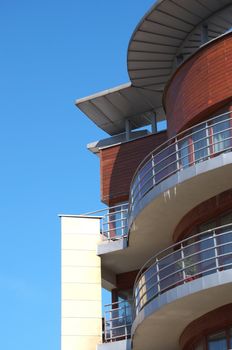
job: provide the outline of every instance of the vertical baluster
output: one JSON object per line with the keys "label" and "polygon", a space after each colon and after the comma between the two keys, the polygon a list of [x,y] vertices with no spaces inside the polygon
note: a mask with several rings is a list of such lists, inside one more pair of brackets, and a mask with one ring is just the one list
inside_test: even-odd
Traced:
{"label": "vertical baluster", "polygon": [[206,133],[207,147],[207,158],[210,158],[210,138],[209,129],[209,125],[207,121],[206,124]]}
{"label": "vertical baluster", "polygon": [[109,241],[111,237],[110,236],[110,211],[108,208],[108,212],[106,218],[107,216],[107,228],[108,232],[107,230],[108,237],[108,239]]}
{"label": "vertical baluster", "polygon": [[121,206],[120,209],[120,218],[121,234],[119,235],[124,236],[125,234],[125,227],[124,212],[124,206]]}
{"label": "vertical baluster", "polygon": [[179,170],[181,165],[180,163],[179,154],[179,149],[178,140],[179,139],[175,138],[175,143],[176,159],[176,168],[177,172]]}
{"label": "vertical baluster", "polygon": [[183,278],[184,284],[186,280],[185,262],[184,259],[185,259],[184,252],[183,248],[184,249],[183,243],[181,243],[181,265]]}
{"label": "vertical baluster", "polygon": [[152,156],[152,182],[154,188],[156,182],[155,177],[155,167],[154,154],[152,154],[151,158]]}
{"label": "vertical baluster", "polygon": [[213,230],[213,241],[215,256],[215,262],[217,271],[219,271],[220,264],[219,263],[218,256],[217,243],[217,239],[215,230]]}
{"label": "vertical baluster", "polygon": [[156,264],[157,278],[157,292],[159,296],[161,292],[160,280],[159,271],[159,263],[158,265],[159,261],[157,257],[156,260]]}
{"label": "vertical baluster", "polygon": [[127,339],[127,324],[126,309],[126,303],[125,301],[124,308],[124,316],[125,314],[124,319],[124,324],[125,332],[124,330],[125,334],[125,338]]}
{"label": "vertical baluster", "polygon": [[112,310],[110,310],[109,313],[110,317],[109,315],[109,329],[110,339],[112,342],[113,338],[113,319],[112,321],[113,315]]}

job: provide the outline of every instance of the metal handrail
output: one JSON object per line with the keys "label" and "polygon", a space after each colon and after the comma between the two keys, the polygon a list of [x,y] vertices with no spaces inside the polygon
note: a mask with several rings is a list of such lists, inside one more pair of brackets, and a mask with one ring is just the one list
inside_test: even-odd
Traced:
{"label": "metal handrail", "polygon": [[[229,268],[232,268],[232,224],[228,224],[205,231],[189,237],[161,251],[147,261],[140,270],[136,278],[134,286],[133,295],[135,316],[149,302],[161,294],[168,290],[189,282],[191,280],[199,278],[207,274],[209,274]],[[167,259],[166,264],[164,259]]]}
{"label": "metal handrail", "polygon": [[127,339],[131,337],[132,314],[132,310],[129,301],[120,301],[105,305],[104,330],[104,338],[105,342],[109,342],[117,340]]}
{"label": "metal handrail", "polygon": [[[100,219],[100,229],[101,235],[103,240],[109,240],[107,241],[117,240],[127,236],[128,232],[128,203],[124,203],[122,204],[95,211],[84,214],[81,216],[92,216],[96,214]],[[102,215],[98,214],[102,213]]]}
{"label": "metal handrail", "polygon": [[[130,193],[129,204],[126,203],[88,213],[83,215],[92,215],[102,213],[104,214],[100,216],[101,226],[102,239],[110,241],[120,239],[128,236],[128,217],[140,200],[153,188],[165,179],[173,175],[179,171],[205,160],[213,157],[220,153],[232,150],[232,123],[231,112],[227,112],[211,118],[181,132],[168,140],[149,153],[139,165],[133,177],[130,187]],[[214,129],[219,126],[219,130]],[[202,132],[206,135],[202,137]]]}
{"label": "metal handrail", "polygon": [[[218,154],[232,149],[232,125],[231,112],[227,112],[211,118],[181,132],[168,140],[149,153],[140,164],[137,169],[132,180],[130,188],[129,214],[133,209],[144,196],[148,192],[155,186],[170,176],[183,169],[206,159],[213,157]],[[205,142],[205,145],[199,144]],[[219,130],[215,129],[219,126]],[[205,136],[201,135],[205,132]],[[197,139],[197,134],[200,137]],[[198,149],[197,145],[201,146]]]}

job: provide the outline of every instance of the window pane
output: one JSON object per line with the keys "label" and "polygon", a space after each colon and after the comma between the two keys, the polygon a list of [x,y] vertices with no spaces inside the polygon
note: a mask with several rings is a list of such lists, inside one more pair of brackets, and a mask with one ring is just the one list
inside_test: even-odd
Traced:
{"label": "window pane", "polygon": [[231,147],[231,139],[230,120],[228,116],[229,115],[225,115],[215,119],[212,124],[213,138],[214,152],[218,152],[222,151]]}
{"label": "window pane", "polygon": [[204,348],[204,346],[203,341],[198,342],[194,347],[194,350],[203,350]]}
{"label": "window pane", "polygon": [[189,145],[189,137],[187,138],[182,139],[184,140],[179,141],[178,145],[179,149],[179,158],[180,166],[184,168],[188,166],[189,166],[189,156],[190,158],[189,152],[190,154]]}
{"label": "window pane", "polygon": [[192,135],[192,139],[194,150],[194,154],[195,162],[205,160],[208,154],[207,137],[206,128],[206,124],[204,123],[199,126],[194,128],[194,131]]}
{"label": "window pane", "polygon": [[216,334],[215,334],[208,337],[208,349],[211,350],[227,350],[227,345],[226,336],[225,332],[221,332]]}

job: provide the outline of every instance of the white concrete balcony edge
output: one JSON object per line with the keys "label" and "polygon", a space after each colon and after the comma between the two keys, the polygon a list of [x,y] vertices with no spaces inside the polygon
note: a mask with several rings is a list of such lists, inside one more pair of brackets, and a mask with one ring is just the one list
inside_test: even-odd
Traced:
{"label": "white concrete balcony edge", "polygon": [[184,329],[189,323],[208,312],[221,306],[232,302],[232,270],[222,271],[206,276],[179,286],[168,291],[154,299],[141,310],[135,319],[132,325],[132,334],[133,350],[154,350],[154,343],[156,349],[163,350],[171,349],[175,350],[179,349],[179,338]]}

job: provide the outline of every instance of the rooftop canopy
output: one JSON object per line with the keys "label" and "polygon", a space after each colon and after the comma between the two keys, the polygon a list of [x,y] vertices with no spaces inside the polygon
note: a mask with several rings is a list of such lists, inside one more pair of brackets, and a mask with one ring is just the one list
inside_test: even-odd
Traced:
{"label": "rooftop canopy", "polygon": [[[96,124],[110,135],[118,134],[125,131],[125,119],[130,120],[132,130],[150,124],[151,115],[162,109],[162,94],[166,84],[179,64],[185,60],[203,45],[231,29],[232,25],[232,0],[158,0],[142,19],[136,28],[129,43],[127,61],[128,71],[131,82],[76,101],[76,105]],[[161,119],[165,116],[161,114],[157,117]]]}
{"label": "rooftop canopy", "polygon": [[[113,135],[125,132],[125,119],[129,119],[132,130],[146,125],[151,124],[151,118],[154,114],[154,110],[156,107],[159,99],[150,91],[145,92],[144,89],[133,87],[130,82],[119,86],[87,97],[76,101],[76,105],[96,124],[103,130],[107,132],[108,134]],[[159,110],[157,112],[159,120],[165,117]]]}

